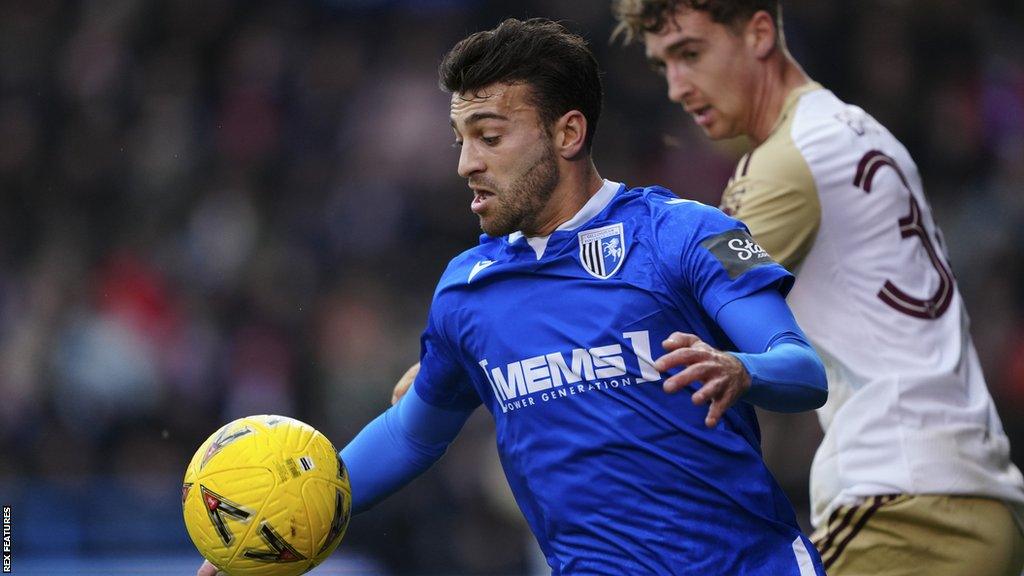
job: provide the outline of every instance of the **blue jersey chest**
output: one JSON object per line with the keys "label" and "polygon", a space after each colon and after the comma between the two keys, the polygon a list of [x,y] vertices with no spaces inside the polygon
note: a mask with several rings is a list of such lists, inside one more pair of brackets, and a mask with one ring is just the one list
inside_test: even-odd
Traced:
{"label": "blue jersey chest", "polygon": [[[641,234],[625,234],[588,241],[585,232],[565,237],[554,237],[540,260],[523,240],[473,267],[478,270],[462,288],[459,307],[450,311],[464,365],[484,403],[497,415],[583,392],[659,381],[661,377],[651,364],[662,352],[660,342],[676,329],[708,335],[707,322],[696,303],[679,294],[658,271],[653,248],[645,243]],[[621,251],[609,257],[610,247]]]}

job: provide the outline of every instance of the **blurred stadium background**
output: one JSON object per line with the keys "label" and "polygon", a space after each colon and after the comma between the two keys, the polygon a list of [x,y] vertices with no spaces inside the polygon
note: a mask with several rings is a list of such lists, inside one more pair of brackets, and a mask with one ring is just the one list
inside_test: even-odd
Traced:
{"label": "blurred stadium background", "polygon": [[[180,477],[195,447],[223,422],[252,413],[284,413],[312,423],[341,446],[388,404],[391,385],[418,354],[418,337],[436,279],[450,257],[476,242],[478,230],[465,185],[456,175],[445,97],[436,87],[436,64],[455,40],[509,16],[555,17],[590,39],[606,72],[607,96],[595,151],[602,175],[634,185],[663,183],[683,196],[715,204],[743,144],[711,145],[666,98],[660,79],[646,70],[639,49],[608,45],[612,22],[607,1],[333,0],[113,0],[103,1],[0,1],[0,502],[13,508],[14,573],[190,574],[200,562],[184,531],[180,511]],[[973,320],[974,336],[1019,464],[1024,463],[1024,4],[1016,0],[871,0],[863,2],[786,1],[785,28],[792,51],[813,77],[873,114],[906,143],[919,164]],[[490,419],[478,414],[440,465],[377,509],[354,519],[334,561],[319,573],[374,574],[521,574],[536,570],[532,541],[508,496],[493,451]],[[765,454],[807,524],[807,466],[820,435],[813,415],[764,418]]]}

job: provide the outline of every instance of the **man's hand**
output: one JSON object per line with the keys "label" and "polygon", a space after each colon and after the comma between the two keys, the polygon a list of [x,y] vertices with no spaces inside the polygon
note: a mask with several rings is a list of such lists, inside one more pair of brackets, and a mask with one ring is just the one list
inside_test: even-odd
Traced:
{"label": "man's hand", "polygon": [[667,353],[654,361],[654,367],[660,372],[685,365],[684,369],[664,381],[663,388],[666,393],[676,393],[695,381],[702,381],[702,387],[692,395],[692,400],[695,405],[702,405],[710,401],[710,407],[704,424],[709,427],[715,427],[725,411],[739,399],[750,387],[751,383],[749,374],[741,362],[731,354],[715,349],[692,334],[675,332],[662,343]]}
{"label": "man's hand", "polygon": [[223,573],[218,571],[216,567],[208,561],[204,561],[204,562],[197,572],[197,576],[216,576]]}
{"label": "man's hand", "polygon": [[408,369],[394,386],[391,398],[391,404],[395,405],[401,397],[407,393],[415,379],[421,365],[417,362]]}

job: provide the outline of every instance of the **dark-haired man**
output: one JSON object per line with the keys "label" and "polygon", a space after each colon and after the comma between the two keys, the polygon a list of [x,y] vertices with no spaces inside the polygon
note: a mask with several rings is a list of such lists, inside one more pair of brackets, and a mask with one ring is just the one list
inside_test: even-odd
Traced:
{"label": "dark-haired man", "polygon": [[[797,525],[793,510],[761,460],[754,405],[781,411],[810,410],[826,400],[824,370],[784,303],[791,276],[752,241],[742,225],[716,209],[682,200],[662,188],[632,188],[600,178],[589,154],[599,117],[602,91],[596,62],[583,40],[547,20],[508,20],[493,30],[473,34],[456,45],[441,64],[441,85],[452,94],[450,120],[460,152],[458,170],[472,189],[471,207],[485,232],[479,245],[452,259],[438,284],[422,339],[421,366],[411,390],[340,452],[351,478],[354,511],[365,509],[400,488],[439,459],[471,413],[483,404],[495,418],[499,455],[512,490],[554,574],[629,574],[823,576],[819,558]],[[669,352],[655,360],[660,345]]]}
{"label": "dark-haired man", "polygon": [[712,139],[746,135],[756,147],[741,159],[722,199],[723,209],[747,223],[756,241],[798,276],[788,302],[827,366],[831,400],[818,414],[826,433],[812,465],[811,491],[814,537],[829,575],[1019,576],[1024,560],[1024,537],[1018,524],[1024,499],[1022,475],[1009,459],[1008,442],[989,395],[968,330],[968,320],[914,163],[904,147],[870,116],[810,80],[786,50],[778,0],[617,0],[613,7],[627,40],[641,36],[650,62],[667,80],[669,99],[680,104]]}

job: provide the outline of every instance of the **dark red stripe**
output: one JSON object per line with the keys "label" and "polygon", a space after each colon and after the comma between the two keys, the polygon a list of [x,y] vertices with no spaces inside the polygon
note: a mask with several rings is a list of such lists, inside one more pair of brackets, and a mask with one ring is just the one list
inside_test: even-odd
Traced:
{"label": "dark red stripe", "polygon": [[902,291],[890,281],[886,281],[884,288],[878,292],[878,297],[892,307],[906,314],[923,319],[936,319],[943,315],[951,303],[954,290],[955,279],[936,251],[924,227],[920,209],[915,199],[911,195],[910,213],[899,221],[902,239],[917,235],[922,242],[932,264],[939,275],[940,283],[935,292],[928,300],[916,298]]}
{"label": "dark red stripe", "polygon": [[834,531],[831,527],[836,517],[839,513],[839,510],[834,511],[828,523],[828,534],[823,545],[819,547],[819,553],[823,558],[827,551],[832,547],[834,539],[840,532],[842,532],[856,514],[859,509],[857,506],[852,506],[847,512],[838,526]]}
{"label": "dark red stripe", "polygon": [[861,188],[866,192],[870,193],[874,176],[879,169],[884,166],[890,166],[896,173],[905,187],[909,190],[910,187],[906,177],[894,159],[880,151],[873,150],[866,153],[859,162],[853,183],[857,187]]}
{"label": "dark red stripe", "polygon": [[748,170],[753,152],[751,151],[741,160],[742,164],[741,172],[740,176],[746,176]]}
{"label": "dark red stripe", "polygon": [[868,164],[873,158],[882,153],[876,150],[873,150],[866,153],[859,161],[853,182],[854,186],[861,188],[864,172]]}
{"label": "dark red stripe", "polygon": [[864,514],[853,528],[850,533],[843,541],[838,544],[835,551],[827,560],[823,557],[823,565],[826,571],[832,566],[852,540],[862,529],[867,522],[880,507],[894,499],[896,495],[888,495],[890,496],[872,497],[873,503]]}

